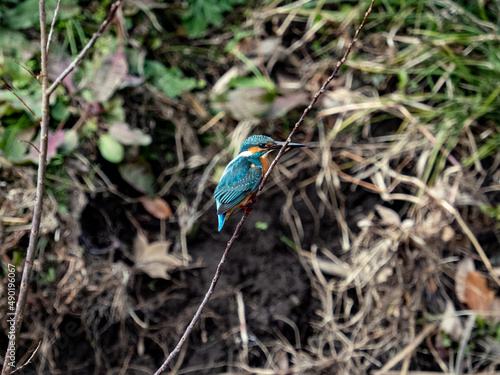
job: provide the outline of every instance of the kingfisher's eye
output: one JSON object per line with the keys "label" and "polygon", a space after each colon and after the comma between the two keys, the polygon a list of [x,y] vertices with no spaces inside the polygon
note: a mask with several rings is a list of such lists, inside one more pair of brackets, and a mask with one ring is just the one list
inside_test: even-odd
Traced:
{"label": "kingfisher's eye", "polygon": [[262,144],[259,144],[259,148],[265,148],[268,146],[264,143],[260,143]]}

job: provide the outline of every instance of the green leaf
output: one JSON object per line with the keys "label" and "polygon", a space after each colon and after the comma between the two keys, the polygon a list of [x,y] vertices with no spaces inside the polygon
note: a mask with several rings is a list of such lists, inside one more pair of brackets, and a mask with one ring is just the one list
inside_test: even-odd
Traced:
{"label": "green leaf", "polygon": [[294,250],[297,250],[295,243],[290,239],[287,237],[283,235],[281,237],[280,235],[280,240],[285,244]]}
{"label": "green leaf", "polygon": [[267,222],[256,222],[255,224],[255,228],[257,229],[264,230],[264,231],[268,229],[268,225],[269,226]]}
{"label": "green leaf", "polygon": [[107,133],[100,136],[98,143],[98,147],[101,154],[105,159],[112,163],[119,163],[123,160],[124,154],[124,147],[118,142],[114,139]]}
{"label": "green leaf", "polygon": [[90,138],[98,129],[98,125],[95,121],[91,119],[92,120],[87,121],[83,127],[82,128],[82,135],[85,137]]}
{"label": "green leaf", "polygon": [[51,114],[54,119],[58,121],[66,120],[70,115],[70,113],[68,109],[68,105],[61,102],[62,101],[57,101],[55,105],[51,108]]}
{"label": "green leaf", "polygon": [[144,64],[144,69],[146,77],[150,82],[154,86],[160,90],[169,97],[174,98],[178,96],[184,92],[189,91],[196,87],[199,87],[201,83],[198,83],[196,79],[192,78],[185,78],[182,71],[176,67],[167,68],[162,64],[156,61],[149,60]]}
{"label": "green leaf", "polygon": [[21,124],[21,126],[14,125],[8,127],[3,131],[2,136],[0,142],[0,149],[3,150],[5,157],[12,161],[12,162],[17,163],[24,161],[28,150],[29,144],[25,141],[31,141],[35,133],[35,128],[23,128]]}
{"label": "green leaf", "polygon": [[200,36],[207,28],[209,24],[219,27],[222,25],[223,13],[227,11],[231,11],[233,8],[233,4],[241,3],[245,0],[192,0],[188,2],[188,9],[182,16],[183,25],[185,28],[188,37],[193,38]]}

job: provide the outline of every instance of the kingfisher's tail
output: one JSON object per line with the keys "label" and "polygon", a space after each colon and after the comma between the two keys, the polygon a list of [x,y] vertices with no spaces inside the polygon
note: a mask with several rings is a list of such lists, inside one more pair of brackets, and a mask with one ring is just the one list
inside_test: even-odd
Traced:
{"label": "kingfisher's tail", "polygon": [[219,214],[218,217],[218,222],[219,224],[218,229],[219,233],[223,227],[226,220],[226,214]]}

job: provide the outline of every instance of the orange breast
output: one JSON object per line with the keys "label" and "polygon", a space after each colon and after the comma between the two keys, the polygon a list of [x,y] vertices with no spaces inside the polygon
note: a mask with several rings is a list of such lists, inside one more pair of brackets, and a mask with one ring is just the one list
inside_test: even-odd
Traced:
{"label": "orange breast", "polygon": [[266,174],[270,166],[270,162],[266,155],[260,158],[259,159],[263,166],[263,177]]}

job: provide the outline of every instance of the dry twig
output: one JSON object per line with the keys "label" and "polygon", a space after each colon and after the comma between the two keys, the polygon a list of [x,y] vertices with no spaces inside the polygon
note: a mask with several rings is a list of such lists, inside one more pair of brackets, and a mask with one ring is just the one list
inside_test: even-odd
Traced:
{"label": "dry twig", "polygon": [[[99,37],[113,18],[118,8],[121,4],[123,0],[118,0],[113,3],[106,19],[100,26],[98,30],[76,58],[66,70],[55,80],[53,84],[49,87],[48,75],[48,38],[46,24],[46,17],[45,0],[40,0],[39,5],[41,40],[41,67],[42,89],[42,109],[40,145],[37,185],[34,210],[29,242],[19,292],[14,319],[14,335],[10,336],[7,350],[5,356],[1,375],[8,375],[13,369],[9,364],[9,355],[11,349],[16,347],[16,339],[19,335],[24,310],[26,303],[29,282],[32,269],[34,263],[42,213],[45,187],[45,175],[47,163],[48,132],[49,126],[49,99],[51,94],[59,85],[69,72],[73,70],[83,58]],[[19,97],[17,98],[24,104],[25,104]],[[54,18],[53,24],[55,21],[56,11]]]}

